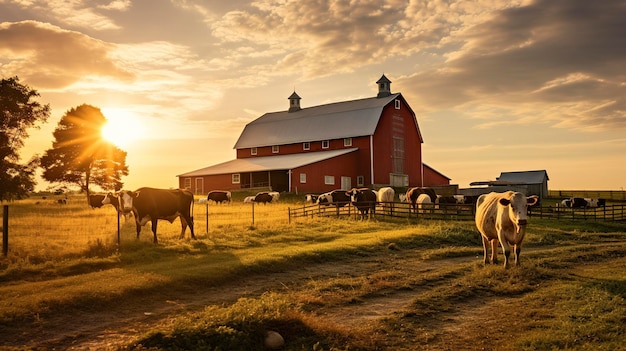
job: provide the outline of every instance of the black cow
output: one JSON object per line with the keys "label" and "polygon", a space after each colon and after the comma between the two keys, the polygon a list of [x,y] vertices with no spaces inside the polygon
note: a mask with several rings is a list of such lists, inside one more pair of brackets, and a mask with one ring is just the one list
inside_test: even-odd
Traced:
{"label": "black cow", "polygon": [[414,212],[417,212],[417,200],[420,194],[424,194],[428,195],[433,202],[434,202],[437,197],[435,190],[431,188],[414,187],[407,189],[406,196],[406,201],[410,203],[412,208]]}
{"label": "black cow", "polygon": [[190,229],[191,238],[195,239],[193,220],[193,212],[194,198],[193,193],[188,190],[182,189],[160,189],[144,187],[133,191],[121,191],[119,194],[120,204],[123,211],[132,211],[134,215],[136,223],[137,238],[139,238],[141,227],[149,221],[151,222],[151,227],[154,237],[154,243],[158,243],[157,234],[157,227],[158,219],[168,220],[171,224],[178,217],[180,217],[181,225],[181,230],[180,239],[184,238],[184,234],[188,225]]}
{"label": "black cow", "polygon": [[586,199],[574,197],[570,199],[570,207],[573,208],[584,208],[588,207],[588,203]]}
{"label": "black cow", "polygon": [[207,201],[211,200],[215,202],[220,204],[224,202],[230,203],[231,201],[231,192],[229,191],[214,190],[209,192],[207,197]]}
{"label": "black cow", "polygon": [[103,202],[106,196],[101,194],[91,194],[88,196],[88,200],[90,207],[95,208],[100,208],[104,205]]}
{"label": "black cow", "polygon": [[368,188],[354,188],[349,191],[345,194],[350,197],[352,204],[360,211],[362,220],[366,218],[370,212],[374,214],[376,206],[376,201],[377,197],[375,192]]}
{"label": "black cow", "polygon": [[270,203],[274,200],[274,196],[267,192],[262,192],[260,193],[259,193],[255,196],[253,201],[257,203],[261,203],[265,204]]}
{"label": "black cow", "polygon": [[350,202],[350,197],[347,195],[345,190],[335,190],[319,195],[316,203],[320,205],[324,205],[329,206],[342,207],[346,205]]}

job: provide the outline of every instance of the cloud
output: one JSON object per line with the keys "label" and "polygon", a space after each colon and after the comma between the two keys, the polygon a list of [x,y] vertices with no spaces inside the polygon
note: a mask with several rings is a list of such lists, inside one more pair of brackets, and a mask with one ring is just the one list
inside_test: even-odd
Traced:
{"label": "cloud", "polygon": [[7,76],[18,75],[34,83],[39,87],[56,88],[68,85],[81,79],[85,76],[107,76],[122,80],[128,80],[133,78],[132,74],[118,66],[108,55],[115,46],[77,32],[66,30],[49,24],[33,21],[24,21],[13,23],[0,23],[0,59],[9,63],[0,67],[0,74]]}
{"label": "cloud", "polygon": [[71,27],[84,28],[88,28],[94,30],[115,30],[120,28],[110,17],[105,14],[108,11],[122,11],[127,10],[130,6],[130,0],[114,0],[107,2],[101,3],[96,7],[92,7],[83,0],[5,0],[4,2],[35,14],[42,16],[55,22],[59,21]]}
{"label": "cloud", "polygon": [[[484,107],[479,110],[478,106],[490,105],[501,116],[516,117],[518,122],[550,121],[554,126],[589,130],[626,129],[626,52],[626,7],[622,1],[606,0],[591,3],[584,0],[539,0],[525,6],[506,9],[496,13],[492,18],[465,30],[459,38],[463,40],[463,44],[458,51],[451,55],[445,66],[436,71],[420,72],[397,81],[432,109],[456,107],[466,112],[486,112]],[[493,124],[504,123],[494,116]]]}

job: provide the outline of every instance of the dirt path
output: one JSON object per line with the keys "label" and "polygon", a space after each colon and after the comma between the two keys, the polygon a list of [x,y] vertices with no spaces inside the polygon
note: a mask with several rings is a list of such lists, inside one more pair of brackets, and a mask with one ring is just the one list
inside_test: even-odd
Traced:
{"label": "dirt path", "polygon": [[[15,347],[27,345],[35,349],[59,349],[92,350],[114,349],[121,346],[157,325],[165,323],[172,317],[184,312],[200,310],[209,305],[225,305],[233,303],[242,297],[258,296],[267,291],[281,291],[299,289],[312,280],[318,280],[335,277],[339,275],[366,276],[394,267],[402,267],[403,270],[417,273],[428,270],[440,265],[448,265],[461,264],[476,260],[475,256],[424,262],[416,252],[410,250],[394,251],[385,249],[378,255],[367,257],[361,257],[345,262],[330,262],[308,265],[292,270],[251,275],[243,279],[210,287],[198,287],[196,291],[176,292],[175,296],[171,296],[167,293],[130,297],[116,306],[104,311],[100,309],[89,311],[68,310],[58,314],[42,317],[29,328],[0,333],[13,336],[3,341],[3,345]],[[347,326],[358,325],[365,321],[372,321],[401,310],[409,304],[414,294],[410,291],[390,291],[389,294],[365,299],[355,306],[344,306],[328,311],[319,311],[336,322]]]}

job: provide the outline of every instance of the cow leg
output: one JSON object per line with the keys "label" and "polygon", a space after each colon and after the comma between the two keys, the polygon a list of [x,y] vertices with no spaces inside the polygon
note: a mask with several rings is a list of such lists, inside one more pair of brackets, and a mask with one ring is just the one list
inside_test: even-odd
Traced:
{"label": "cow leg", "polygon": [[153,240],[154,244],[156,244],[158,243],[157,234],[157,227],[158,219],[157,221],[156,219],[151,221],[151,226],[153,234]]}
{"label": "cow leg", "polygon": [[490,241],[491,247],[491,253],[492,251],[491,258],[491,263],[494,264],[498,264],[499,260],[498,259],[497,251],[498,245],[499,244],[497,239],[493,239]]}
{"label": "cow leg", "polygon": [[514,253],[515,257],[515,265],[518,266],[520,265],[520,259],[519,259],[521,251],[521,245],[515,245],[515,249]]}
{"label": "cow leg", "polygon": [[484,264],[486,265],[489,263],[488,258],[488,254],[489,240],[483,236],[481,235],[483,245],[484,253]]}
{"label": "cow leg", "polygon": [[141,231],[141,225],[140,223],[136,221],[136,229],[137,239],[139,239],[139,235]]}

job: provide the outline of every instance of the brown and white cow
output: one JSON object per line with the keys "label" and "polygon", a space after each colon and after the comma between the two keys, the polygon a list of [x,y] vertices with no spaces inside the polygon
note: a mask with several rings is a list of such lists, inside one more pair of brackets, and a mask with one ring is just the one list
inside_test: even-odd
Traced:
{"label": "brown and white cow", "polygon": [[142,226],[151,221],[151,227],[154,237],[154,243],[158,243],[157,234],[157,224],[159,219],[167,220],[171,223],[178,217],[180,217],[181,225],[181,231],[180,238],[182,239],[188,225],[190,229],[191,238],[195,239],[193,217],[193,212],[194,198],[193,193],[188,190],[182,189],[160,189],[145,187],[132,191],[121,191],[119,194],[120,204],[123,211],[132,211],[135,217],[137,236],[138,239]]}
{"label": "brown and white cow", "polygon": [[432,202],[436,200],[437,196],[435,190],[431,188],[414,187],[407,189],[406,196],[406,202],[410,203],[412,208],[413,212],[417,212],[417,202],[419,195],[424,194],[428,195]]}
{"label": "brown and white cow", "polygon": [[539,198],[535,195],[528,197],[519,192],[507,191],[509,192],[499,193],[494,192],[482,195],[477,199],[475,221],[476,225],[482,237],[484,253],[484,264],[489,263],[488,258],[488,253],[489,245],[491,248],[491,263],[498,264],[497,253],[498,241],[501,245],[504,253],[504,266],[508,268],[508,261],[512,248],[514,251],[516,265],[520,264],[519,256],[526,229],[527,221],[527,207],[536,204]]}
{"label": "brown and white cow", "polygon": [[208,193],[207,197],[207,201],[214,201],[216,204],[220,204],[225,202],[230,204],[231,200],[231,191],[213,190]]}
{"label": "brown and white cow", "polygon": [[346,196],[349,196],[352,204],[354,206],[360,211],[362,220],[363,219],[367,218],[371,210],[372,215],[375,212],[377,196],[376,192],[368,188],[354,188],[346,192]]}

